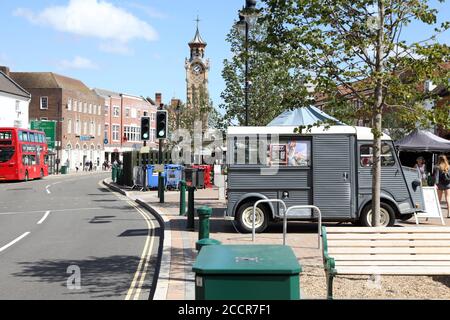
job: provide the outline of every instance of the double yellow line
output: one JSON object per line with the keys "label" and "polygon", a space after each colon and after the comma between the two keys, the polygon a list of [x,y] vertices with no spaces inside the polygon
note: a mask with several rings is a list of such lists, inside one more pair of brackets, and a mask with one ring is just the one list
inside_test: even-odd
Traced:
{"label": "double yellow line", "polygon": [[130,287],[126,296],[125,300],[139,300],[141,292],[145,279],[151,258],[155,240],[154,237],[154,231],[155,227],[153,222],[147,212],[143,210],[136,204],[130,201],[126,201],[142,215],[146,222],[148,227],[149,232],[147,236],[145,244],[138,267]]}
{"label": "double yellow line", "polygon": [[[115,191],[110,191],[121,200],[124,200],[138,212],[143,217],[146,222],[149,231],[147,235],[145,244],[140,260],[139,264],[130,287],[124,300],[139,300],[151,258],[155,241],[154,234],[155,226],[151,218],[147,212],[143,210],[135,203],[131,201],[123,195],[118,195]],[[99,185],[105,187],[100,180]]]}

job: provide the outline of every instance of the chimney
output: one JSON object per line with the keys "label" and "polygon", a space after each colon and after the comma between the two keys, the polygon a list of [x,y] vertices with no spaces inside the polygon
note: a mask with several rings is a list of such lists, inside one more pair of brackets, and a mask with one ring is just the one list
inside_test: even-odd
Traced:
{"label": "chimney", "polygon": [[155,96],[155,103],[158,108],[161,105],[162,101],[162,94],[160,93],[156,93]]}
{"label": "chimney", "polygon": [[10,69],[8,67],[4,66],[0,66],[0,71],[1,71],[9,77],[10,75]]}

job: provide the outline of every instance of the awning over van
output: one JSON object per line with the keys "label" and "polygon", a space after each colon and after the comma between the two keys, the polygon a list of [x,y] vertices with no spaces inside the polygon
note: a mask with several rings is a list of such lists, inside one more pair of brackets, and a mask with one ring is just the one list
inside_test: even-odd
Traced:
{"label": "awning over van", "polygon": [[339,125],[343,125],[343,123],[329,115],[323,112],[319,109],[313,106],[308,106],[286,111],[280,115],[267,125],[270,126],[306,126],[315,124],[318,122],[333,121]]}
{"label": "awning over van", "polygon": [[395,143],[396,147],[401,151],[424,152],[450,152],[450,141],[437,136],[427,131],[416,129],[410,134],[404,138],[400,140]]}

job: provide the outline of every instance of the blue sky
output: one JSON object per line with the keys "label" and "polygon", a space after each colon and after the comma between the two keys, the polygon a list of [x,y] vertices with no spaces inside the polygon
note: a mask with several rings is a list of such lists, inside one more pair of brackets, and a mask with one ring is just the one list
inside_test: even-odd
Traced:
{"label": "blue sky", "polygon": [[[188,43],[194,36],[196,23],[193,21],[200,15],[200,30],[203,37],[208,43],[207,54],[211,61],[210,86],[211,97],[217,107],[220,102],[220,93],[225,88],[221,75],[223,60],[230,55],[229,45],[225,38],[245,1],[238,0],[73,0],[0,0],[0,65],[7,65],[14,71],[51,71],[79,79],[91,87],[97,87],[132,94],[154,97],[155,92],[161,92],[166,103],[173,97],[180,97],[184,102],[186,88],[184,62],[189,53]],[[406,40],[424,39],[433,30],[414,23],[404,34]],[[439,21],[450,20],[448,3],[442,4],[432,1],[440,10]],[[439,38],[441,42],[450,43],[449,31]],[[83,23],[78,23],[76,17],[80,15],[84,16]],[[85,12],[96,14],[86,17]],[[115,16],[120,19],[111,19]]]}

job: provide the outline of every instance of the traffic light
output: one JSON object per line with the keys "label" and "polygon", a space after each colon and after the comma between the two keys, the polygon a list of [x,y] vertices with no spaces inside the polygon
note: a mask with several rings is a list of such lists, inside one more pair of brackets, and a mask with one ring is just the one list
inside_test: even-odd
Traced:
{"label": "traffic light", "polygon": [[141,120],[141,140],[144,141],[149,141],[150,139],[150,129],[151,131],[150,122],[150,117],[142,117]]}
{"label": "traffic light", "polygon": [[156,120],[156,131],[157,139],[167,139],[168,137],[168,112],[165,110],[159,110],[157,111]]}

